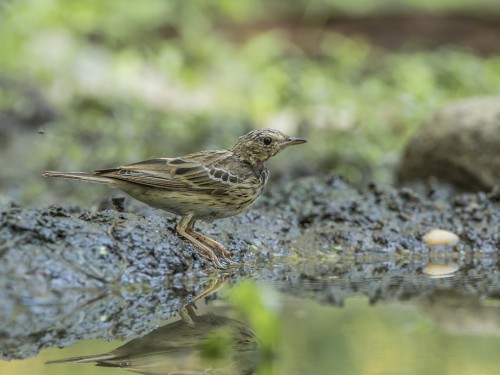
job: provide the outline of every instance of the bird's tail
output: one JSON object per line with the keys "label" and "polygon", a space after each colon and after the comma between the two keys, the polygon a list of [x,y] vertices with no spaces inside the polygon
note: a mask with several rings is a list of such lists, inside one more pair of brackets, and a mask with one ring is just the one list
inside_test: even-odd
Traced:
{"label": "bird's tail", "polygon": [[103,361],[111,359],[115,357],[112,353],[105,353],[107,354],[102,354],[85,356],[75,357],[63,359],[47,361],[46,364],[50,364],[71,363],[87,363]]}
{"label": "bird's tail", "polygon": [[56,177],[69,179],[82,180],[97,183],[111,184],[115,181],[111,178],[96,174],[83,172],[64,172],[50,171],[46,171],[41,174],[45,177]]}

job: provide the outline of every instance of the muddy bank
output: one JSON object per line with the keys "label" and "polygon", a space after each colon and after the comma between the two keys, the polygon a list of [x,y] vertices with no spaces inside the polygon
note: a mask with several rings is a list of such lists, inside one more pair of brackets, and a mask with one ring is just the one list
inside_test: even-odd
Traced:
{"label": "muddy bank", "polygon": [[[0,356],[6,359],[28,357],[44,347],[65,346],[79,339],[91,338],[126,339],[149,332],[162,321],[175,313],[209,285],[212,279],[223,277],[233,283],[244,277],[272,280],[282,291],[316,299],[324,303],[340,305],[346,297],[359,293],[367,295],[372,301],[411,298],[430,294],[441,285],[422,276],[422,268],[429,262],[455,262],[463,274],[462,284],[491,298],[500,297],[497,284],[500,216],[500,189],[489,193],[463,194],[449,197],[438,190],[430,190],[424,196],[407,189],[399,190],[372,184],[360,190],[354,189],[336,176],[298,180],[273,189],[247,214],[199,226],[202,232],[224,243],[233,253],[238,264],[225,271],[214,270],[192,247],[175,234],[175,217],[146,216],[109,210],[93,213],[78,207],[23,208],[11,204],[0,209],[0,300]],[[431,251],[422,240],[422,235],[432,228],[449,229],[461,238],[456,246]],[[456,287],[453,281],[443,281],[445,286]],[[478,274],[492,276],[479,279]]]}

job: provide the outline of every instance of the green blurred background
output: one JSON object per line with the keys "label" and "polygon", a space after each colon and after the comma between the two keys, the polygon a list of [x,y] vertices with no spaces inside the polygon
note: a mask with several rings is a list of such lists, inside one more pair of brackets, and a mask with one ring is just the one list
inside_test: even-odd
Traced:
{"label": "green blurred background", "polygon": [[[272,127],[309,140],[308,144],[271,161],[273,178],[285,178],[336,171],[355,183],[373,180],[389,184],[405,144],[423,120],[447,102],[466,97],[500,93],[500,63],[497,35],[475,34],[500,17],[500,3],[495,0],[399,0],[295,0],[216,0],[150,0],[138,2],[115,0],[13,0],[0,2],[0,143],[1,149],[0,204],[12,199],[25,203],[61,202],[67,194],[72,201],[88,202],[108,190],[95,188],[90,196],[88,186],[60,181],[45,181],[40,174],[43,170],[87,170],[129,163],[149,158],[173,156],[200,150],[232,147],[237,137],[254,128]],[[471,20],[480,26],[469,29]]]}

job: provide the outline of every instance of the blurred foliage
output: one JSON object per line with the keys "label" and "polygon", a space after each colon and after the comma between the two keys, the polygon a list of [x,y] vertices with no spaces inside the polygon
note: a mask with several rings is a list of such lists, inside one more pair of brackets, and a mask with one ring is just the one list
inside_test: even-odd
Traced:
{"label": "blurred foliage", "polygon": [[[472,9],[467,0],[350,1],[328,0],[272,1],[254,0],[182,1],[149,0],[145,2],[38,0],[9,0],[0,4],[0,68],[3,75],[17,79],[19,85],[35,85],[57,114],[42,127],[43,134],[15,133],[4,151],[11,162],[2,172],[0,186],[8,188],[6,195],[22,201],[34,201],[41,191],[40,172],[45,169],[80,170],[112,166],[160,156],[172,156],[208,148],[231,147],[238,136],[254,128],[274,127],[308,139],[308,144],[272,161],[276,174],[289,176],[334,171],[342,173],[355,183],[371,179],[390,183],[393,169],[406,142],[421,121],[442,105],[452,100],[469,96],[496,94],[500,91],[500,57],[481,58],[466,50],[450,46],[432,51],[414,51],[408,48],[397,52],[385,51],[358,37],[347,38],[327,29],[316,35],[307,51],[291,41],[280,26],[280,22],[292,14],[317,22],[332,14],[365,14],[376,11],[400,9],[439,12]],[[277,26],[241,37],[238,25],[257,25],[263,20],[274,20]],[[52,185],[85,199],[89,187],[50,181]],[[0,109],[20,107],[5,88],[0,85]],[[474,3],[474,11],[491,9],[496,2],[484,0]]]}
{"label": "blurred foliage", "polygon": [[236,317],[248,321],[255,334],[258,339],[259,344],[258,348],[259,368],[259,374],[273,374],[273,364],[279,350],[283,344],[282,339],[280,312],[280,305],[278,294],[273,290],[267,287],[260,286],[249,280],[241,283],[231,289],[229,294],[231,303],[236,311]]}

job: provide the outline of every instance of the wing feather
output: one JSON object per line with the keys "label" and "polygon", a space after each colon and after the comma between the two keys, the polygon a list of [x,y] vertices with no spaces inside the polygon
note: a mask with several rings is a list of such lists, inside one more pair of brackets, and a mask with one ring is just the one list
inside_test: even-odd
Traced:
{"label": "wing feather", "polygon": [[[196,157],[200,158],[203,154],[193,154],[185,157],[177,158],[167,158],[153,159],[123,166],[117,168],[96,170],[92,173],[98,175],[129,182],[169,190],[201,192],[208,194],[225,195],[231,187],[227,182],[213,176],[213,170],[211,166],[201,161],[197,161]],[[209,155],[211,159],[215,159],[213,155]]]}

